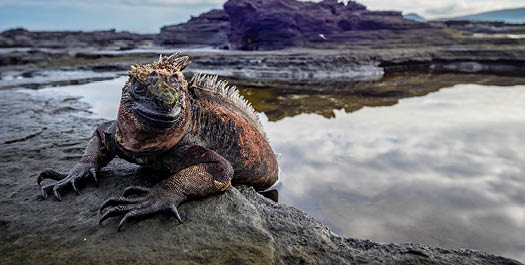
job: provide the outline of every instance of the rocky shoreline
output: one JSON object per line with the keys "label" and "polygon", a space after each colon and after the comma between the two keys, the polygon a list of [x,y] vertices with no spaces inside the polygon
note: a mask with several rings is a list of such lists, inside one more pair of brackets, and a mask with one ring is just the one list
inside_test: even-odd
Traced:
{"label": "rocky shoreline", "polygon": [[[351,81],[376,80],[388,73],[408,71],[422,71],[438,73],[484,73],[521,76],[525,71],[525,45],[516,46],[494,45],[465,45],[438,47],[382,49],[365,48],[352,50],[286,49],[287,50],[250,52],[201,49],[182,49],[183,53],[190,56],[192,64],[186,71],[190,75],[196,72],[215,74],[242,84],[253,86],[267,86],[275,81],[295,83],[300,82],[304,84],[321,83],[328,81]],[[157,59],[159,53],[173,53],[176,49],[145,49],[122,52],[79,49],[56,50],[50,51],[43,48],[0,53],[0,88],[21,87],[38,88],[41,79],[61,73],[65,82],[79,83],[122,75],[129,71],[129,65],[150,62]],[[17,77],[39,77],[40,79],[33,82],[31,78],[22,80]],[[83,75],[75,75],[83,70]]]}
{"label": "rocky shoreline", "polygon": [[[36,83],[21,84],[10,80],[18,76],[35,75],[46,76],[50,70],[69,72],[79,70],[121,74],[128,71],[130,64],[145,63],[156,59],[160,53],[171,53],[179,49],[191,57],[193,64],[188,70],[216,74],[229,79],[245,80],[263,86],[268,82],[279,81],[306,82],[373,80],[381,78],[385,73],[410,70],[439,72],[484,73],[511,75],[522,75],[525,71],[525,37],[518,35],[525,31],[525,26],[516,24],[470,22],[466,21],[418,22],[403,18],[400,12],[388,11],[370,11],[365,6],[353,1],[344,4],[334,0],[325,0],[318,3],[280,0],[257,1],[249,0],[229,0],[222,9],[213,10],[191,19],[186,23],[162,27],[160,34],[137,34],[112,30],[91,32],[32,32],[22,29],[15,29],[0,33],[0,88],[22,86],[36,88]],[[86,81],[76,77],[68,80]],[[101,78],[94,73],[94,78]]]}
{"label": "rocky shoreline", "polygon": [[521,264],[517,261],[477,251],[464,249],[450,250],[410,243],[402,244],[386,244],[357,239],[339,237],[330,232],[328,228],[298,209],[274,203],[247,187],[235,187],[224,193],[200,200],[185,203],[179,209],[185,223],[179,225],[169,217],[160,215],[140,222],[132,222],[119,233],[115,232],[117,219],[109,221],[103,226],[98,226],[98,207],[103,200],[122,191],[125,187],[132,184],[151,185],[157,181],[151,173],[119,160],[112,162],[101,174],[99,187],[88,185],[78,196],[71,193],[63,197],[63,202],[40,199],[36,177],[43,168],[52,167],[67,170],[77,161],[93,129],[101,120],[88,118],[88,106],[74,98],[8,90],[2,90],[0,98],[0,125],[4,129],[0,139],[0,168],[5,175],[0,180],[0,207],[0,225],[2,229],[0,236],[0,263],[7,264],[122,264],[137,263],[217,264],[224,263],[251,264],[353,264],[357,263],[392,264]]}
{"label": "rocky shoreline", "polygon": [[[157,60],[159,53],[168,54],[180,49],[194,62],[187,70],[188,75],[198,72],[218,74],[238,85],[281,90],[291,90],[300,95],[304,89],[318,93],[341,92],[348,96],[363,94],[378,98],[378,102],[368,100],[361,105],[347,106],[345,102],[326,100],[350,111],[368,104],[394,104],[398,98],[435,91],[434,80],[422,78],[429,86],[419,86],[413,91],[398,89],[407,87],[404,83],[395,88],[376,87],[358,82],[379,79],[390,74],[407,71],[430,73],[487,73],[521,77],[525,71],[525,39],[496,36],[476,36],[452,30],[470,28],[458,22],[447,29],[445,25],[408,22],[395,12],[373,12],[352,1],[346,6],[331,0],[321,2],[321,13],[331,18],[329,25],[330,34],[299,34],[291,28],[282,33],[278,46],[266,46],[272,39],[269,33],[253,42],[244,37],[255,24],[236,17],[236,28],[231,32],[230,14],[247,3],[254,6],[252,16],[272,17],[255,0],[230,1],[225,11],[217,10],[199,16],[182,25],[166,26],[160,34],[143,35],[116,31],[84,32],[31,32],[20,29],[0,33],[0,149],[0,167],[5,175],[0,180],[0,229],[0,264],[83,264],[175,263],[188,264],[228,263],[251,264],[521,264],[517,261],[473,250],[450,250],[417,244],[387,244],[336,236],[325,226],[298,209],[274,203],[248,187],[240,186],[221,194],[183,204],[179,209],[185,223],[179,225],[166,215],[128,224],[120,234],[116,232],[116,220],[109,221],[103,226],[98,226],[98,208],[104,199],[117,194],[131,184],[152,185],[156,180],[151,173],[116,159],[103,171],[98,189],[89,184],[79,196],[68,194],[59,202],[40,199],[36,177],[44,168],[51,167],[67,170],[79,159],[90,136],[100,120],[90,118],[89,106],[76,98],[42,94],[38,90],[26,91],[17,89],[84,83],[126,75],[130,65]],[[293,108],[304,104],[305,97],[294,98],[295,102],[284,97],[290,104],[290,110],[268,110],[268,117],[275,120],[305,110]],[[304,5],[307,12],[316,12],[318,6]],[[320,111],[328,116],[334,109],[330,107]],[[187,48],[195,44],[214,48]],[[415,36],[426,41],[406,41]],[[259,51],[225,50],[226,48],[253,50]],[[351,20],[352,15],[359,15],[359,20]],[[274,0],[272,5],[278,6],[280,0]],[[317,21],[310,17],[306,24]],[[513,27],[511,33],[521,32]],[[394,81],[404,76],[393,76]],[[260,51],[267,48],[280,50]]]}

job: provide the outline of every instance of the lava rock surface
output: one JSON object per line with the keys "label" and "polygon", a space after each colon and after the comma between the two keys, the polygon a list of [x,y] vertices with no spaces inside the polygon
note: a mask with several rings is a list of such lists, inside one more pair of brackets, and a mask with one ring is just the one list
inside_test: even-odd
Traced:
{"label": "lava rock surface", "polygon": [[473,250],[449,250],[416,244],[384,244],[363,240],[340,237],[331,233],[328,228],[300,210],[275,203],[265,198],[249,187],[243,186],[234,187],[223,193],[183,204],[178,208],[184,222],[179,224],[169,216],[158,215],[148,219],[126,224],[121,232],[116,231],[118,218],[109,219],[101,226],[97,224],[100,217],[98,210],[104,199],[122,192],[125,187],[136,184],[150,186],[159,180],[151,173],[118,159],[113,162],[100,173],[99,187],[87,183],[78,196],[71,192],[62,196],[62,202],[41,198],[36,180],[37,175],[45,168],[52,167],[66,171],[76,163],[99,120],[91,118],[87,106],[76,98],[52,95],[36,92],[10,90],[0,90],[0,169],[3,173],[0,179],[0,264],[239,264],[352,264],[356,263],[387,264],[521,264],[516,261]]}

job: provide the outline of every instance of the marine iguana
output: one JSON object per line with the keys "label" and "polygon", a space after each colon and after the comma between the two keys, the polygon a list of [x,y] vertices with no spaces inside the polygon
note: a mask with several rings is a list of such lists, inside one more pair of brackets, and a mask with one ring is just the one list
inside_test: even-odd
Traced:
{"label": "marine iguana", "polygon": [[[256,190],[263,190],[272,186],[278,180],[278,167],[276,157],[270,146],[258,117],[251,105],[241,96],[236,88],[228,86],[227,82],[217,80],[217,76],[197,74],[188,83],[181,71],[189,65],[189,56],[182,56],[178,53],[170,56],[161,56],[158,62],[142,65],[132,65],[128,80],[123,88],[117,120],[105,122],[98,127],[90,140],[80,161],[66,175],[53,169],[46,169],[38,177],[38,184],[42,186],[41,192],[46,199],[51,192],[60,202],[62,193],[72,190],[78,193],[77,181],[90,179],[96,183],[99,170],[105,166],[116,156],[151,169],[166,172],[169,176],[151,188],[132,186],[125,189],[121,196],[110,197],[102,204],[100,211],[102,215],[100,223],[110,217],[123,216],[118,226],[118,230],[129,220],[161,212],[170,212],[181,223],[177,207],[187,199],[202,197],[228,189],[232,183],[252,185]],[[53,179],[53,183],[42,185],[43,179]]]}

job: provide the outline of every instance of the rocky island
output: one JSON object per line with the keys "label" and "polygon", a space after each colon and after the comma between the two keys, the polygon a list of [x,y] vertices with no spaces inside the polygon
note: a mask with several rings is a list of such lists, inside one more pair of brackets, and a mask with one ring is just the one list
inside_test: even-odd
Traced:
{"label": "rocky island", "polygon": [[442,24],[436,23],[425,23],[404,19],[401,12],[389,11],[370,11],[364,6],[351,0],[346,4],[340,3],[336,0],[325,0],[318,3],[282,0],[258,1],[233,0],[226,3],[223,10],[214,10],[191,19],[187,23],[163,27],[155,42],[161,45],[209,45],[241,50],[273,50],[293,47],[320,48],[337,48],[360,45],[379,45],[387,43],[391,45],[398,42],[416,41],[423,41],[431,35],[433,43],[445,43],[450,42],[450,35]]}
{"label": "rocky island", "polygon": [[[452,250],[411,243],[389,244],[342,237],[332,233],[327,227],[298,209],[275,203],[245,186],[238,186],[218,195],[182,204],[179,210],[185,223],[179,225],[171,218],[161,215],[125,227],[121,233],[115,232],[116,220],[99,227],[98,207],[104,199],[132,184],[152,185],[157,181],[151,173],[117,159],[102,171],[99,188],[88,185],[80,196],[69,194],[63,197],[64,203],[40,199],[36,176],[46,167],[68,169],[78,160],[95,126],[102,121],[89,117],[89,106],[73,97],[50,97],[12,90],[20,87],[35,89],[51,85],[78,84],[113,78],[126,74],[130,64],[149,62],[164,53],[183,47],[193,60],[192,70],[220,75],[239,85],[292,90],[299,94],[305,89],[319,93],[338,91],[389,98],[387,103],[366,102],[362,104],[393,104],[402,88],[388,89],[359,84],[364,80],[377,79],[389,74],[409,70],[421,72],[469,73],[494,73],[511,76],[523,75],[525,66],[525,39],[491,35],[485,24],[478,25],[476,32],[461,22],[418,22],[404,19],[399,12],[369,10],[361,4],[351,1],[345,4],[330,0],[315,3],[290,0],[229,0],[221,10],[213,10],[191,19],[186,23],[162,27],[160,34],[137,34],[112,30],[92,32],[31,32],[20,28],[0,33],[0,126],[1,168],[5,175],[0,180],[1,199],[0,226],[0,264],[96,264],[163,263],[192,264],[215,263],[265,264],[521,264],[517,261],[478,251],[462,249]],[[508,33],[520,34],[522,25],[507,25]],[[269,119],[281,119],[282,115],[270,109]],[[357,86],[337,85],[339,81],[357,82]],[[426,93],[438,89],[431,87],[417,93]],[[153,177],[148,179],[137,177],[148,174]]]}

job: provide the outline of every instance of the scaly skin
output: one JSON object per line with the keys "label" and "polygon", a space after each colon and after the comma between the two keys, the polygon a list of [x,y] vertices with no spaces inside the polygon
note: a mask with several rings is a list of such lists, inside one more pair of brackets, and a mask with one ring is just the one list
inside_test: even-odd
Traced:
{"label": "scaly skin", "polygon": [[118,230],[129,220],[163,211],[171,213],[181,222],[177,207],[188,198],[198,198],[226,190],[234,183],[251,185],[257,190],[263,190],[273,185],[277,180],[278,168],[275,155],[261,130],[260,122],[254,119],[253,109],[245,104],[243,99],[225,86],[225,83],[217,82],[205,76],[189,84],[181,72],[189,63],[187,57],[180,57],[178,53],[169,57],[162,57],[158,62],[146,65],[132,66],[129,80],[124,86],[117,120],[103,123],[97,129],[90,140],[82,158],[67,175],[51,169],[44,170],[37,179],[40,185],[44,179],[51,179],[55,181],[42,187],[42,196],[47,197],[52,191],[57,200],[61,200],[61,194],[72,189],[78,193],[77,182],[81,180],[97,180],[97,173],[116,156],[158,171],[165,171],[170,176],[151,188],[135,186],[126,188],[121,196],[112,197],[106,200],[101,207],[101,223],[109,217],[123,215]]}

